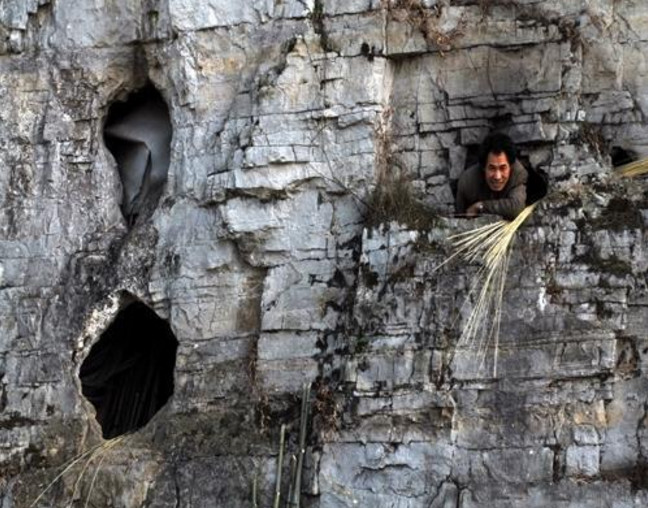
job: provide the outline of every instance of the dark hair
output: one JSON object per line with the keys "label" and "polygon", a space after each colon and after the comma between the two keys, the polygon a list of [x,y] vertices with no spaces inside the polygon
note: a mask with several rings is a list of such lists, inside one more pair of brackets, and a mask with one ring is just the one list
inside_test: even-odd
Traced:
{"label": "dark hair", "polygon": [[517,151],[515,145],[510,137],[501,133],[492,133],[485,138],[480,147],[479,154],[479,163],[482,168],[485,168],[489,153],[498,154],[503,152],[506,154],[509,164],[513,165],[517,158]]}

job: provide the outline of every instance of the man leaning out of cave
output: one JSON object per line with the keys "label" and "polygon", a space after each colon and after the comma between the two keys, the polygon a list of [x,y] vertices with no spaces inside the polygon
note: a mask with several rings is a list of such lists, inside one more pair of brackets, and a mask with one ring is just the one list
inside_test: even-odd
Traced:
{"label": "man leaning out of cave", "polygon": [[459,179],[456,198],[456,212],[471,217],[484,213],[499,215],[508,220],[514,219],[525,206],[526,202],[528,173],[517,159],[517,153],[515,145],[509,136],[499,133],[492,133],[485,138],[480,147],[478,164],[469,168],[463,172]]}

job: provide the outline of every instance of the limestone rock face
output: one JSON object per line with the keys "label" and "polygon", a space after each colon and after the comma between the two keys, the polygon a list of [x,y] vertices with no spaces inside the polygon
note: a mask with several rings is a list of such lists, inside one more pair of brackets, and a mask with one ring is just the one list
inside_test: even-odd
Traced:
{"label": "limestone rock face", "polygon": [[[272,505],[281,424],[289,426],[282,498],[287,497],[292,455],[298,452],[301,387],[314,383],[300,492],[303,507],[540,507],[647,506],[648,419],[647,181],[611,179],[611,154],[648,155],[648,42],[648,5],[639,1],[541,1],[142,0],[0,0],[0,507],[40,506],[194,507],[257,506]],[[494,346],[461,345],[459,338],[475,300],[471,286],[480,264],[442,263],[451,254],[450,236],[496,219],[452,219],[452,184],[475,157],[478,143],[494,127],[514,136],[524,163],[548,174],[552,191],[517,234],[503,299],[497,373]],[[169,324],[178,341],[173,397],[144,428],[104,444],[92,405],[81,395],[80,365],[126,301],[143,301]],[[124,219],[118,166],[104,142],[104,126],[110,105],[151,84],[168,105],[172,131],[168,177],[154,211],[134,221]],[[406,209],[379,210],[375,195],[392,189],[410,192],[426,206],[427,224],[413,223]],[[51,484],[75,457],[78,461]]]}

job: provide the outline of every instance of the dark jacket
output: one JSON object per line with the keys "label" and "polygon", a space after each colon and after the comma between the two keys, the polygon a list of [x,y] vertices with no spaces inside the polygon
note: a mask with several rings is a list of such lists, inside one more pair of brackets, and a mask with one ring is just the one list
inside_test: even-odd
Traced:
{"label": "dark jacket", "polygon": [[528,174],[526,170],[518,160],[513,164],[510,177],[504,189],[499,192],[494,192],[489,188],[485,179],[484,169],[476,165],[469,168],[463,172],[459,179],[456,198],[456,211],[463,214],[472,204],[481,201],[484,207],[484,213],[497,214],[508,220],[513,220],[526,205],[527,186]]}

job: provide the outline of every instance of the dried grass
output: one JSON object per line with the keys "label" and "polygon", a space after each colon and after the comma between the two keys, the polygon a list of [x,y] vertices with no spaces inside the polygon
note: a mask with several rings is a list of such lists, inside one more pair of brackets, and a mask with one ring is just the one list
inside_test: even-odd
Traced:
{"label": "dried grass", "polygon": [[640,160],[636,161],[620,166],[616,169],[614,174],[619,177],[626,178],[630,178],[640,176],[648,173],[648,157]]}
{"label": "dried grass", "polygon": [[394,177],[381,178],[376,186],[365,201],[366,210],[365,217],[365,223],[367,227],[373,227],[395,221],[414,229],[429,229],[435,225],[438,218],[437,214],[422,203],[410,180],[405,175],[398,175]]}
{"label": "dried grass", "polygon": [[463,347],[476,351],[473,357],[477,371],[482,370],[490,345],[494,347],[493,377],[497,377],[497,371],[499,344],[499,335],[502,312],[502,304],[511,251],[516,232],[531,214],[537,205],[537,203],[528,206],[511,222],[503,220],[449,237],[455,252],[438,267],[457,257],[468,263],[479,261],[483,263],[473,281],[468,298],[478,292],[477,300],[459,339],[458,347]]}
{"label": "dried grass", "polygon": [[436,47],[442,55],[446,52],[452,50],[455,42],[464,35],[464,24],[463,22],[453,29],[449,30],[442,30],[439,26],[439,19],[441,18],[443,7],[442,5],[435,5],[428,7],[420,0],[395,0],[389,1],[383,0],[381,3],[383,7],[388,13],[390,18],[398,22],[407,23],[419,31],[423,36],[427,43]]}
{"label": "dried grass", "polygon": [[96,467],[91,484],[86,497],[85,507],[88,506],[90,497],[99,471],[107,452],[130,436],[130,434],[125,434],[116,438],[104,442],[74,457],[62,466],[62,470],[39,494],[29,506],[29,508],[35,507],[38,503],[52,487],[77,465],[86,459],[80,471],[74,484],[72,495],[69,504],[66,506],[72,507],[77,490],[84,475],[93,460],[98,457],[102,457]]}
{"label": "dried grass", "polygon": [[436,224],[437,215],[422,203],[420,194],[414,187],[411,177],[393,157],[391,125],[392,108],[386,108],[381,114],[375,127],[377,143],[375,160],[376,174],[376,184],[363,201],[365,212],[365,225],[370,228],[395,221],[414,229],[428,229]]}

